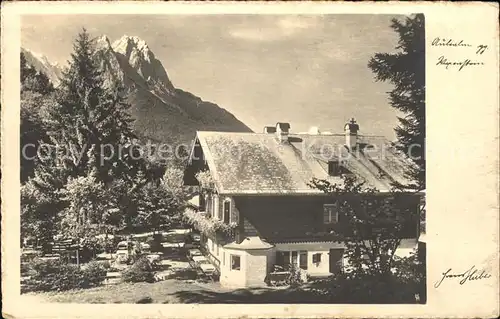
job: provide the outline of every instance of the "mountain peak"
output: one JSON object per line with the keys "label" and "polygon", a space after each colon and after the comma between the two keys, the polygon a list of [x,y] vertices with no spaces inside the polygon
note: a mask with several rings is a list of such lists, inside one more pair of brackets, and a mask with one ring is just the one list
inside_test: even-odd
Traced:
{"label": "mountain peak", "polygon": [[99,36],[101,37],[96,38],[96,49],[109,49],[111,48],[111,44],[108,37],[105,35]]}
{"label": "mountain peak", "polygon": [[26,60],[29,65],[33,67],[37,70],[45,74],[51,81],[56,87],[60,81],[59,79],[61,75],[62,70],[61,66],[55,63],[50,62],[46,56],[42,54],[37,53],[29,49],[21,47],[21,52],[23,53]]}
{"label": "mountain peak", "polygon": [[128,56],[134,49],[142,53],[143,57],[148,61],[154,58],[154,54],[150,51],[149,47],[146,42],[137,36],[124,35],[119,39],[114,42],[112,46],[114,51],[122,54]]}
{"label": "mountain peak", "polygon": [[167,90],[172,90],[173,87],[164,68],[161,63],[156,57],[144,40],[137,36],[124,35],[119,39],[113,42],[112,49],[116,54],[118,59],[123,63],[127,64],[141,76],[144,80],[152,85],[158,85]]}

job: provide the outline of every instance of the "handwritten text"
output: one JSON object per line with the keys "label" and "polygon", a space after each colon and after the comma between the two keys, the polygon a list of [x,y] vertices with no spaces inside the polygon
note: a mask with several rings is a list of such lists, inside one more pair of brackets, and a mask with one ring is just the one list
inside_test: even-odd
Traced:
{"label": "handwritten text", "polygon": [[434,283],[434,287],[437,288],[446,280],[455,278],[460,279],[458,284],[462,285],[469,281],[473,281],[478,280],[490,278],[492,275],[483,270],[476,269],[474,265],[463,273],[455,274],[451,273],[452,269],[450,268],[446,271],[442,273],[442,278]]}
{"label": "handwritten text", "polygon": [[450,65],[452,67],[457,67],[459,72],[460,71],[467,66],[477,66],[484,65],[484,62],[478,61],[474,61],[469,59],[465,59],[461,61],[450,61],[444,56],[440,56],[436,65],[441,65],[445,66],[446,69],[449,69]]}

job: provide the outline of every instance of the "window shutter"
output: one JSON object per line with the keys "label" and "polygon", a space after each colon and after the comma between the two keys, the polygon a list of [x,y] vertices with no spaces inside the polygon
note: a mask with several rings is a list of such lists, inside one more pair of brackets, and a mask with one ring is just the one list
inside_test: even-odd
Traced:
{"label": "window shutter", "polygon": [[226,200],[225,202],[224,200],[224,223],[229,223],[230,219],[231,207],[231,202]]}
{"label": "window shutter", "polygon": [[282,268],[285,264],[285,260],[283,252],[279,251],[277,251],[276,254],[276,265],[282,266]]}
{"label": "window shutter", "polygon": [[204,194],[200,194],[199,197],[199,206],[201,211],[206,211],[206,205],[205,196]]}
{"label": "window shutter", "polygon": [[335,160],[336,161],[329,161],[328,164],[328,172],[330,176],[339,176],[340,174],[340,164],[339,162]]}
{"label": "window shutter", "polygon": [[290,262],[290,252],[288,251],[284,252],[283,253],[283,259],[284,261],[283,266],[285,267],[289,266]]}
{"label": "window shutter", "polygon": [[216,202],[216,209],[217,215],[219,220],[222,220],[222,209],[219,202],[220,201],[219,197],[217,197]]}
{"label": "window shutter", "polygon": [[206,209],[207,213],[209,216],[213,216],[212,207],[212,201],[211,196],[208,196],[206,200],[206,207],[207,205]]}
{"label": "window shutter", "polygon": [[302,251],[300,252],[299,261],[299,267],[304,270],[307,270],[307,251]]}

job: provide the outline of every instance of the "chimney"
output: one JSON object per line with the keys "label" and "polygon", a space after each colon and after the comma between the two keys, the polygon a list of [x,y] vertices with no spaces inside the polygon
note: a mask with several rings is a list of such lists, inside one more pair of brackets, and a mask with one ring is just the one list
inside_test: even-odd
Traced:
{"label": "chimney", "polygon": [[356,122],[354,118],[352,118],[349,122],[345,124],[344,128],[346,140],[346,146],[351,150],[355,149],[355,148],[357,144],[357,134],[359,129],[359,125]]}
{"label": "chimney", "polygon": [[272,126],[265,126],[263,132],[266,134],[272,134],[276,133],[276,127]]}
{"label": "chimney", "polygon": [[289,123],[282,123],[278,122],[276,125],[276,135],[279,142],[284,143],[288,142],[288,137],[289,133],[290,125]]}

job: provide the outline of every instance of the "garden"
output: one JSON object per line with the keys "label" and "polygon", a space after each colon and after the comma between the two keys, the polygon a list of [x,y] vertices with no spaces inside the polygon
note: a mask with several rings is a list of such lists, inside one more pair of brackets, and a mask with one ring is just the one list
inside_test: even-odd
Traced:
{"label": "garden", "polygon": [[188,280],[207,281],[196,265],[189,261],[186,255],[187,249],[199,246],[198,236],[192,234],[190,229],[180,229],[153,234],[137,234],[133,236],[108,236],[107,243],[94,245],[93,249],[70,244],[63,248],[61,243],[66,241],[55,241],[52,245],[51,253],[43,253],[41,249],[24,249],[21,258],[21,288],[23,293],[30,292],[65,291],[73,289],[84,289],[123,283],[136,283],[141,282],[150,283],[173,278]]}

